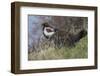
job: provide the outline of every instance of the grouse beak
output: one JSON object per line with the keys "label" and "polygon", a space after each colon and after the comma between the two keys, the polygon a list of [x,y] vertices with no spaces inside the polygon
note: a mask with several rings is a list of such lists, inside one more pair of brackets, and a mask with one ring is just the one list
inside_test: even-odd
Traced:
{"label": "grouse beak", "polygon": [[59,30],[56,28],[53,30],[56,32]]}

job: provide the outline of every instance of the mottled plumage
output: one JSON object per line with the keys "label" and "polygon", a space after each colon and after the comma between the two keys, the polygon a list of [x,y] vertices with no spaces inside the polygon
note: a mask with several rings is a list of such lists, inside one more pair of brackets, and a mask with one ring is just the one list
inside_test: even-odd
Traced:
{"label": "mottled plumage", "polygon": [[[76,34],[72,34],[68,32],[58,29],[55,31],[54,30],[54,33],[49,36],[46,34],[45,33],[42,35],[38,41],[38,48],[37,46],[38,51],[50,49],[48,48],[52,47],[50,48],[60,49],[62,47],[70,47],[75,46],[73,45],[77,42],[83,37],[87,35],[87,32],[85,30],[81,30],[80,32]],[[43,27],[44,29],[46,28],[44,27]],[[55,28],[53,29],[55,30]],[[42,31],[44,32],[44,30]]]}

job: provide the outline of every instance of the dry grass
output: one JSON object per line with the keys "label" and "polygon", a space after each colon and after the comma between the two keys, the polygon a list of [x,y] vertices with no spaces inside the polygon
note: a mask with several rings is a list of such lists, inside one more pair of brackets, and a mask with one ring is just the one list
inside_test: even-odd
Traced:
{"label": "dry grass", "polygon": [[67,47],[62,47],[61,49],[49,48],[48,50],[44,50],[39,52],[32,52],[28,54],[28,59],[31,60],[46,60],[59,59],[69,59],[82,58],[87,58],[88,54],[88,50],[87,52],[88,49],[87,44],[88,46],[87,40],[87,36],[83,38],[82,39],[74,45],[76,46],[71,48]]}

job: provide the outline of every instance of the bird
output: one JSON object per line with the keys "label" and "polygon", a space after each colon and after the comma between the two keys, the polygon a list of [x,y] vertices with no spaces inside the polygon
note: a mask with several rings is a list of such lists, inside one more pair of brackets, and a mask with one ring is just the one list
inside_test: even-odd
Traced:
{"label": "bird", "polygon": [[49,49],[50,47],[54,48],[54,42],[52,38],[56,31],[56,29],[53,29],[55,28],[51,26],[47,23],[43,23],[42,26],[42,33],[43,33],[40,37],[38,41],[38,51],[45,50]]}
{"label": "bird", "polygon": [[38,45],[38,49],[41,50],[46,50],[50,48],[51,47],[57,49],[55,48],[59,48],[59,49],[63,47],[67,47],[66,46],[70,47],[74,46],[76,42],[77,42],[82,38],[87,35],[87,31],[86,30],[82,30],[78,33],[76,34],[72,34],[63,30],[56,28],[47,23],[43,23],[42,25],[42,29],[43,33],[39,40]]}

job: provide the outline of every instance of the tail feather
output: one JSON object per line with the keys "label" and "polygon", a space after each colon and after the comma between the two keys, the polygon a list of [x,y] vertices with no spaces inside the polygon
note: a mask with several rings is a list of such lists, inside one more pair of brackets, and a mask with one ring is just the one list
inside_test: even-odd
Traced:
{"label": "tail feather", "polygon": [[75,35],[71,35],[70,38],[71,43],[73,43],[73,44],[79,41],[79,40],[87,35],[87,31],[85,30],[80,31],[79,33]]}

